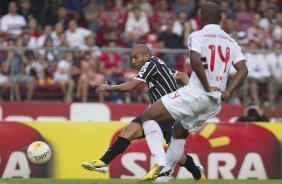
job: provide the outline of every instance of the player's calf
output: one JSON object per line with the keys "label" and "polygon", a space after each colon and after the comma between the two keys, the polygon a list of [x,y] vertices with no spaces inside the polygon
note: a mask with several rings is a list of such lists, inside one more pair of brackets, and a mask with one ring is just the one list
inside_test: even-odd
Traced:
{"label": "player's calf", "polygon": [[135,122],[131,122],[129,125],[121,129],[120,135],[119,136],[124,138],[130,141],[132,141],[142,137],[143,133],[143,132],[142,128],[140,124]]}

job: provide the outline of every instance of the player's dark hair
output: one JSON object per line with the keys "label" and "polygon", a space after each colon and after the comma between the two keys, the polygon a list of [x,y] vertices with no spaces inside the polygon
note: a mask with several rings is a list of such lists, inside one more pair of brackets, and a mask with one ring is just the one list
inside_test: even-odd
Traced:
{"label": "player's dark hair", "polygon": [[220,7],[217,3],[213,2],[207,2],[209,3],[205,3],[201,8],[201,16],[203,17],[207,24],[219,24],[221,20],[221,12]]}

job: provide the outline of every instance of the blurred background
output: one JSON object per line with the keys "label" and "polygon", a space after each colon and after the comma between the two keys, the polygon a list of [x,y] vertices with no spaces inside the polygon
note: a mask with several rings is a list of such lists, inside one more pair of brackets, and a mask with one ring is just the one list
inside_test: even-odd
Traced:
{"label": "blurred background", "polygon": [[[60,178],[69,177],[91,177],[78,169],[73,172],[68,171],[74,167],[63,155],[62,145],[66,149],[72,150],[73,146],[79,147],[77,154],[82,157],[85,153],[81,143],[89,142],[89,138],[94,134],[88,129],[87,137],[83,129],[77,131],[82,124],[74,124],[76,128],[53,122],[112,122],[109,124],[92,123],[86,127],[90,127],[95,132],[93,144],[103,139],[101,148],[106,150],[108,143],[120,128],[146,109],[149,103],[146,85],[142,86],[130,93],[115,93],[95,94],[95,88],[106,81],[110,84],[119,84],[131,80],[138,72],[131,64],[129,57],[130,50],[136,43],[143,43],[152,49],[153,54],[163,59],[169,67],[186,73],[190,76],[192,70],[187,49],[187,37],[194,31],[201,29],[198,17],[200,7],[207,0],[19,0],[15,1],[7,0],[0,0],[0,120],[0,130],[7,133],[5,128],[17,130],[9,122],[19,121],[35,129],[58,150],[56,164],[63,167],[52,167],[52,174],[43,176],[52,176]],[[269,127],[264,124],[258,125],[260,128],[266,126],[265,131],[270,131],[269,137],[264,139],[266,147],[261,149],[268,152],[273,149],[272,155],[261,153],[260,157],[265,164],[266,173],[259,172],[255,177],[261,179],[282,177],[281,170],[272,171],[271,167],[278,167],[277,163],[281,156],[278,152],[281,148],[281,135],[282,127],[277,125],[282,121],[282,0],[218,0],[222,11],[221,27],[234,38],[238,41],[246,57],[249,71],[247,78],[244,83],[232,96],[228,102],[224,102],[222,110],[219,115],[207,122],[217,123],[208,125],[219,127],[210,132],[219,131],[218,136],[227,134],[240,142],[244,142],[242,149],[237,149],[238,145],[231,141],[234,147],[228,151],[238,159],[233,178],[223,173],[216,175],[210,175],[210,178],[245,179],[250,176],[240,175],[240,168],[244,166],[244,149],[248,153],[252,152],[250,145],[256,146],[260,141],[252,139],[257,136],[266,134],[253,134],[256,124],[248,125],[243,122],[270,122]],[[8,154],[5,161],[14,150],[9,148],[1,147],[3,153]],[[73,144],[68,143],[61,134],[61,129],[65,130],[66,136],[71,139]],[[134,178],[144,175],[145,171],[126,176]],[[2,155],[0,173],[4,172],[5,160]],[[231,68],[229,72],[229,80],[235,73],[235,69]],[[81,160],[74,156],[75,162],[79,167]],[[115,174],[110,177],[122,177],[125,173]],[[72,139],[74,135],[80,137],[77,142]],[[19,140],[25,131],[19,130]],[[91,160],[90,153],[94,152],[93,147],[87,153]],[[202,134],[206,141],[211,135]],[[206,159],[204,166],[206,170],[209,163]],[[225,133],[231,129],[235,128],[233,133]],[[207,157],[200,154],[200,160]],[[47,124],[37,124],[43,120]],[[150,169],[149,161],[145,169]],[[122,172],[118,169],[112,172]],[[149,160],[149,151],[146,152]],[[185,172],[181,177],[185,178]],[[10,177],[15,175],[4,175]]]}

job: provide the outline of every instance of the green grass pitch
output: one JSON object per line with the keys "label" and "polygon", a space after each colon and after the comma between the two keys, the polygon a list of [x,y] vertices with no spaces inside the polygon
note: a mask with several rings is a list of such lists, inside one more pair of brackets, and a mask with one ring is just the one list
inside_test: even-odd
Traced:
{"label": "green grass pitch", "polygon": [[[140,182],[139,180],[119,179],[105,179],[101,180],[91,179],[0,179],[0,184],[152,184],[156,182]],[[282,180],[210,180],[206,182],[204,183],[206,184],[282,184]],[[193,180],[172,180],[168,183],[171,184],[198,184],[200,183]]]}

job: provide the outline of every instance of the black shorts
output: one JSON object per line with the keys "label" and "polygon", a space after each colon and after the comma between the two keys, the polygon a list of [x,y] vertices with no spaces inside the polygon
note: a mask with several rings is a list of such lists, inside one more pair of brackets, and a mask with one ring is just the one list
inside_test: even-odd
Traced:
{"label": "black shorts", "polygon": [[[167,144],[171,142],[172,132],[172,126],[173,126],[175,121],[173,120],[174,121],[159,122],[159,125],[163,133],[164,139],[165,139]],[[131,121],[131,122],[135,122],[141,125],[142,127],[141,118],[142,115],[138,115],[136,118]],[[145,138],[144,132],[143,130],[143,134],[141,138]]]}

